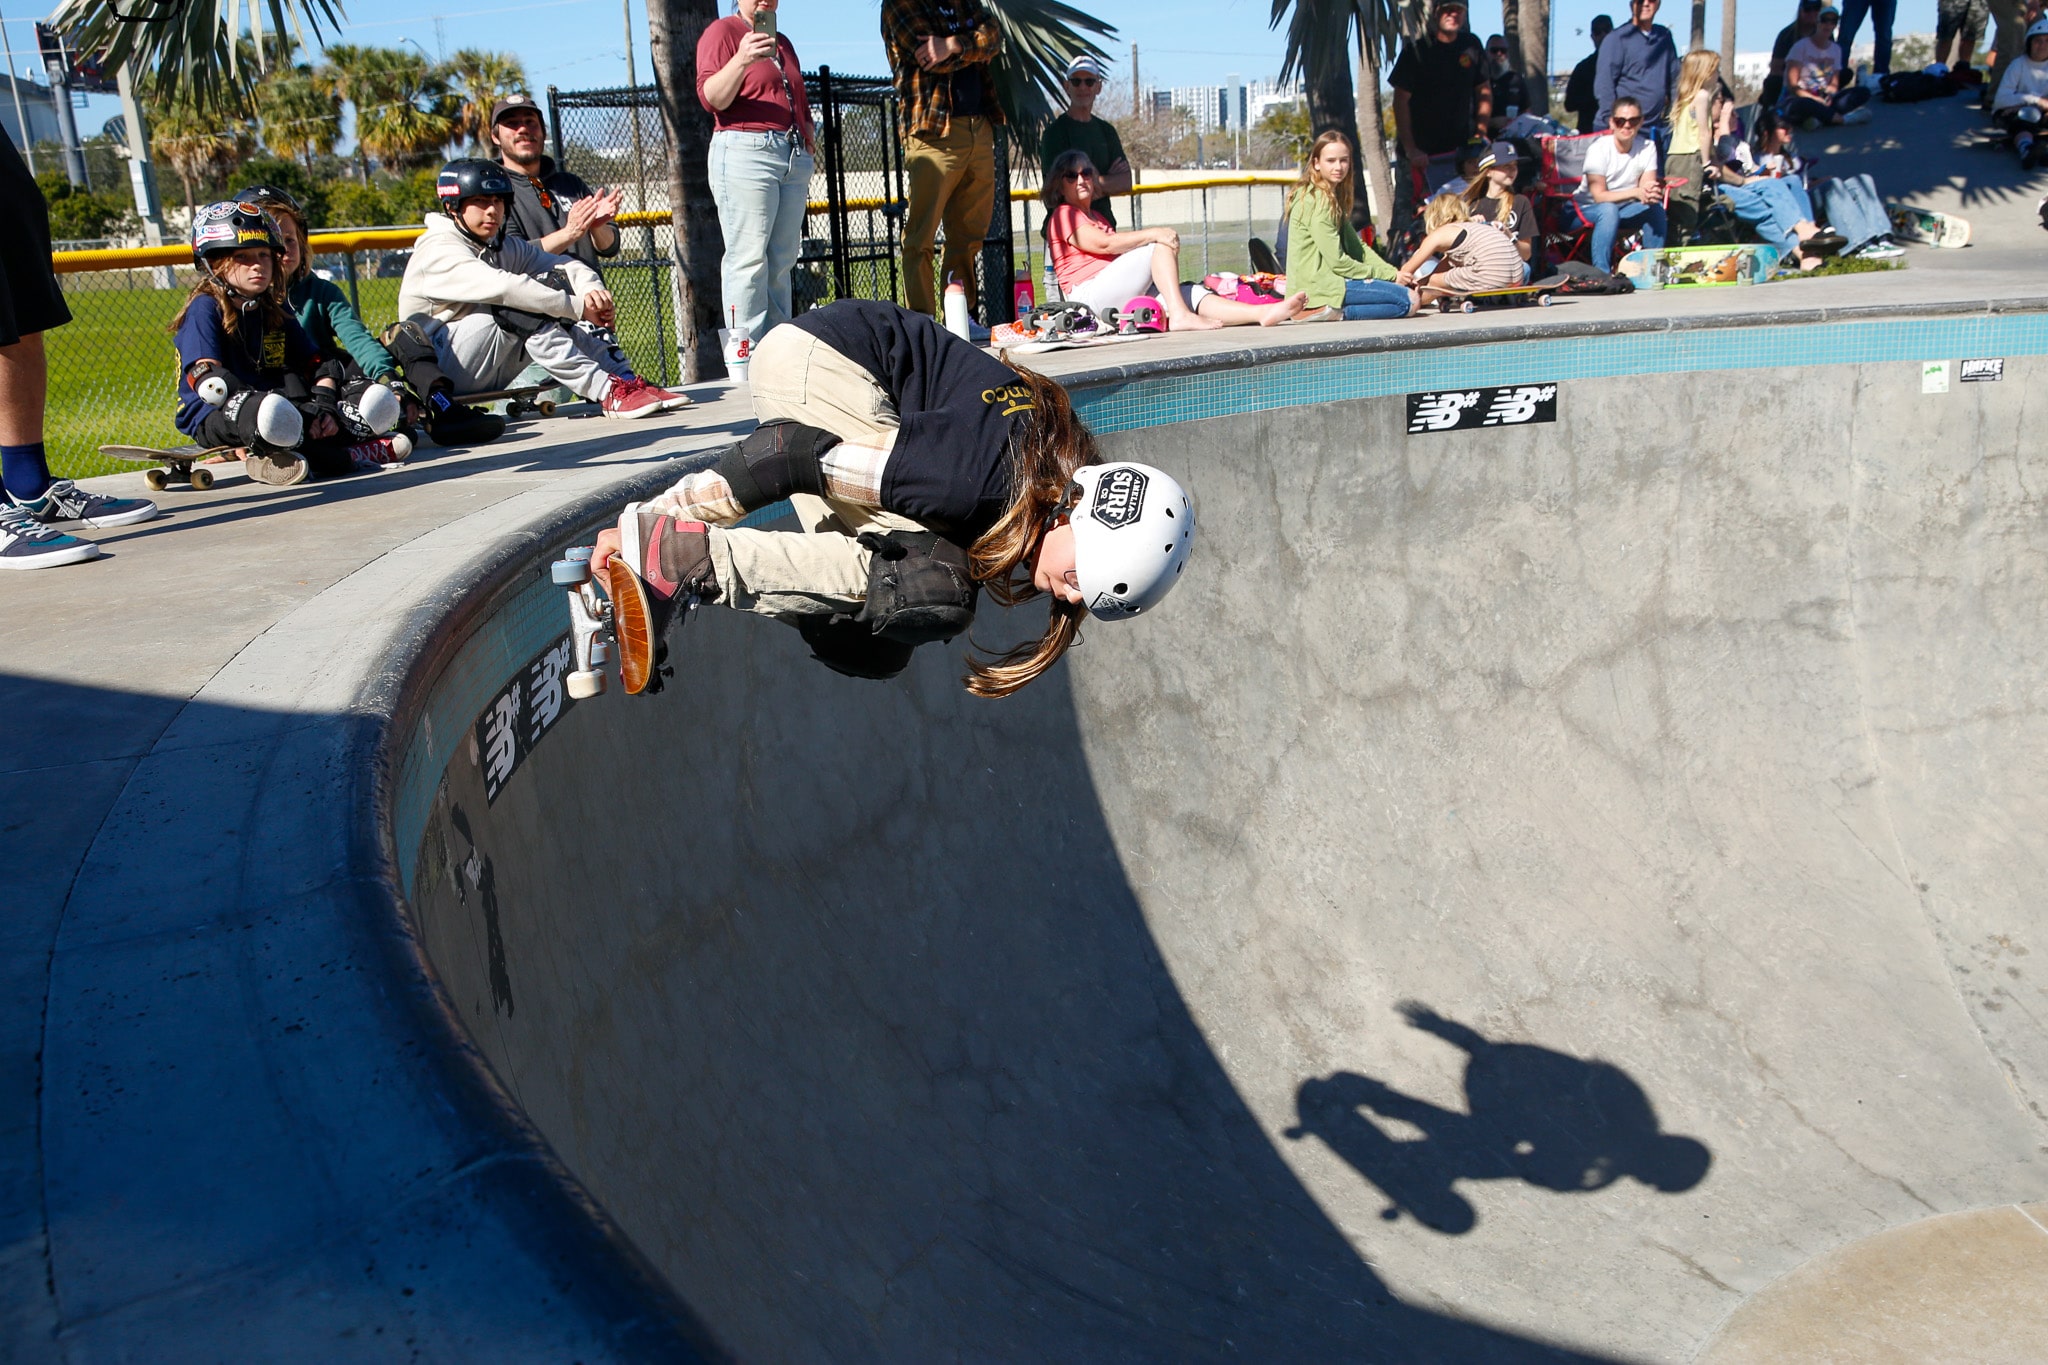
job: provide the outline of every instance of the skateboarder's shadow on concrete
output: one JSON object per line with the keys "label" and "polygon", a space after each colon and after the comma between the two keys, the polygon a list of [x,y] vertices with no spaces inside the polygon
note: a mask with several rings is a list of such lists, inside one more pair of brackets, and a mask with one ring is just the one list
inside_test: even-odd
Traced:
{"label": "skateboarder's shadow on concrete", "polygon": [[[1545,1189],[1575,1194],[1601,1189],[1626,1176],[1669,1194],[1691,1189],[1703,1179],[1712,1160],[1707,1146],[1689,1137],[1664,1133],[1645,1093],[1625,1072],[1606,1062],[1582,1059],[1535,1045],[1493,1042],[1475,1030],[1410,1001],[1397,1007],[1409,1022],[1468,1053],[1464,1082],[1468,1112],[1456,1112],[1406,1095],[1379,1081],[1344,1071],[1304,1081],[1297,1091],[1298,1124],[1283,1134],[1290,1139],[1318,1138],[1381,1190],[1391,1202],[1381,1216],[1392,1222],[1404,1212],[1435,1231],[1456,1235],[1470,1231],[1478,1219],[1470,1203],[1453,1188],[1458,1180],[1519,1179]],[[1419,1128],[1420,1138],[1391,1136],[1374,1116]]]}

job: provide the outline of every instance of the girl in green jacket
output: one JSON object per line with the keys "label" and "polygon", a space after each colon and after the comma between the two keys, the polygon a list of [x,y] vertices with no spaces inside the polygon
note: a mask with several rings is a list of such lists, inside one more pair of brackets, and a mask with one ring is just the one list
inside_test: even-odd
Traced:
{"label": "girl in green jacket", "polygon": [[1340,310],[1343,320],[1396,318],[1409,316],[1417,305],[1414,292],[1394,282],[1396,268],[1366,248],[1349,222],[1353,203],[1352,147],[1345,134],[1330,129],[1316,139],[1289,198],[1286,277],[1289,290],[1306,292],[1309,307]]}

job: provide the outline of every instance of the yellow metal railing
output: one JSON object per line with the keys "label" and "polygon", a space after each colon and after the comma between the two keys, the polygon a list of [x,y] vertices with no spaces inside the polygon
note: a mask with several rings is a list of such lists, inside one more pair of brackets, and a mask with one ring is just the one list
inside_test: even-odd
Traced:
{"label": "yellow metal railing", "polygon": [[[53,252],[53,268],[61,274],[189,264],[192,258],[188,246],[172,246]],[[368,250],[395,250],[410,247],[424,230],[413,226],[314,233],[309,240],[312,255],[345,254]],[[1236,172],[1229,174],[1160,181],[1132,186],[1130,198],[1182,191],[1293,184],[1297,177],[1294,172]],[[625,227],[668,226],[672,216],[666,209],[621,213],[615,221]],[[864,197],[845,201],[849,211],[880,210],[902,206],[903,200],[887,197]],[[1024,188],[1009,191],[1011,203],[1038,201],[1038,189]],[[822,200],[807,204],[808,212],[823,213],[830,207]]]}

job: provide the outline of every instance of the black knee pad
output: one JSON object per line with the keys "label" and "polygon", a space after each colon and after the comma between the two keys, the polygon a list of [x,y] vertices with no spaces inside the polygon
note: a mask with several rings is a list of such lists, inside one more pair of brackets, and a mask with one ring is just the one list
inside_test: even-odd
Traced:
{"label": "black knee pad", "polygon": [[877,636],[912,646],[955,638],[972,624],[978,597],[978,584],[971,578],[967,551],[932,532],[893,531],[886,533],[865,532],[858,538],[871,552],[867,598],[859,617]]}
{"label": "black knee pad", "polygon": [[743,509],[750,512],[788,497],[793,492],[823,496],[826,489],[821,457],[841,440],[831,432],[785,420],[761,424],[754,433],[722,452],[715,467]]}
{"label": "black knee pad", "polygon": [[875,635],[866,624],[852,616],[835,615],[830,617],[810,616],[797,618],[796,626],[815,658],[829,668],[846,676],[875,680],[885,680],[897,676],[908,666],[914,646]]}
{"label": "black knee pad", "polygon": [[400,370],[406,384],[422,396],[436,392],[453,393],[454,386],[439,367],[438,356],[423,318],[415,317],[400,321],[387,328],[380,339]]}

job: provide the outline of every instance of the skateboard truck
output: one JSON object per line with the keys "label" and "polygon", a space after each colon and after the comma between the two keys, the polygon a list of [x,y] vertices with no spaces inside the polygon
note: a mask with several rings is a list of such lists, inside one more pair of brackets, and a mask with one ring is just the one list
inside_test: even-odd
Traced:
{"label": "skateboard truck", "polygon": [[608,638],[613,626],[611,605],[594,580],[590,565],[594,546],[580,546],[568,548],[563,558],[551,564],[552,583],[568,588],[567,597],[572,630],[575,668],[565,676],[569,697],[582,701],[605,692],[607,683],[604,668],[610,657]]}

